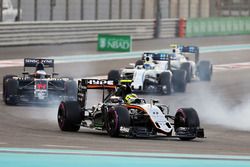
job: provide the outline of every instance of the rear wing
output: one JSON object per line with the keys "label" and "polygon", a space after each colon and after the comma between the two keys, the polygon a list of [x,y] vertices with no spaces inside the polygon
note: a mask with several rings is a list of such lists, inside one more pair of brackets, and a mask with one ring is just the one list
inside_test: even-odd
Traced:
{"label": "rear wing", "polygon": [[195,62],[197,63],[199,60],[199,47],[195,46],[190,46],[176,45],[171,45],[173,49],[177,48],[182,53],[194,53],[195,55]]}
{"label": "rear wing", "polygon": [[[91,79],[80,79],[82,80],[78,80],[78,89],[77,98],[79,103],[82,108],[86,108],[87,94],[87,90],[90,89],[101,89],[103,93],[102,94],[102,101],[104,102],[106,98],[107,98],[112,95],[112,92],[114,92],[116,88],[116,85],[114,81],[113,80],[109,80]],[[109,92],[108,93],[107,97],[105,97],[105,92]],[[104,91],[107,90],[109,91]]]}
{"label": "rear wing", "polygon": [[78,88],[82,89],[80,90],[95,89],[109,89],[114,90],[116,87],[115,81],[111,80],[107,80],[93,79],[82,79],[78,81]]}
{"label": "rear wing", "polygon": [[175,55],[176,54],[164,53],[153,53],[145,52],[147,53],[143,53],[142,58],[142,60],[145,60],[146,57],[150,57],[153,59],[151,60],[158,61],[169,61],[169,59],[174,59]]}
{"label": "rear wing", "polygon": [[41,59],[29,58],[25,58],[24,61],[24,70],[25,72],[25,68],[28,67],[36,67],[36,66],[39,61],[40,59],[44,65],[45,68],[53,68],[53,72],[54,70],[54,59]]}

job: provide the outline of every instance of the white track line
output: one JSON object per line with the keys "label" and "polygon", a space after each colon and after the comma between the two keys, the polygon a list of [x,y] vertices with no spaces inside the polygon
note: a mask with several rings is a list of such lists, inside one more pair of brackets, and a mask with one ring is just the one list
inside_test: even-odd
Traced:
{"label": "white track line", "polygon": [[63,145],[55,145],[45,144],[47,145],[42,145],[43,147],[56,148],[79,148],[77,149],[81,148],[79,149],[85,149],[89,147],[83,146],[77,146]]}

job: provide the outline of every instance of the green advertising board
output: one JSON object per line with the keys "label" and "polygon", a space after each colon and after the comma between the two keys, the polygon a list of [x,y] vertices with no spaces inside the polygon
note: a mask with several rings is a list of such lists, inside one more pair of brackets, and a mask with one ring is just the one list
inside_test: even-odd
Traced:
{"label": "green advertising board", "polygon": [[196,18],[188,19],[186,29],[186,37],[191,37],[206,36],[225,35],[233,35],[246,34],[250,34],[250,17],[220,17],[216,18]]}
{"label": "green advertising board", "polygon": [[131,36],[127,35],[121,35],[103,34],[98,34],[98,43],[97,50],[100,51],[109,51],[124,52],[128,52],[132,50],[132,41]]}

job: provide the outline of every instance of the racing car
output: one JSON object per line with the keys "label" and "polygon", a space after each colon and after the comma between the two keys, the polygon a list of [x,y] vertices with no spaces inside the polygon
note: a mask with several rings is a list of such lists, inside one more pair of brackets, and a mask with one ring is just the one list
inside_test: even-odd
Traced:
{"label": "racing car", "polygon": [[[187,82],[189,82],[193,79],[198,78],[202,81],[210,81],[212,76],[213,71],[213,67],[211,62],[207,60],[200,60],[199,57],[199,47],[195,46],[194,46],[172,45],[171,46],[173,49],[174,56],[172,56],[171,61],[171,68],[174,69],[180,69],[185,70],[187,74],[186,78]],[[194,53],[194,60],[192,60],[188,57],[187,53],[188,54],[192,56]]]}
{"label": "racing car", "polygon": [[171,64],[172,58],[175,54],[161,53],[144,53],[142,59],[136,62],[135,67],[123,69],[121,72],[117,70],[111,70],[108,74],[108,79],[113,80],[118,80],[123,83],[126,82],[131,82],[131,87],[133,91],[148,92],[160,92],[163,94],[170,95],[172,92],[172,88],[176,92],[185,92],[186,88],[186,82],[187,84],[186,78],[187,74],[185,70],[181,69],[176,69],[172,68]]}
{"label": "racing car", "polygon": [[[77,83],[73,79],[69,77],[65,77],[57,78],[58,73],[54,72],[54,59],[42,59],[24,58],[24,67],[23,76],[19,77],[15,75],[5,75],[3,78],[3,98],[4,102],[8,105],[16,105],[19,103],[36,103],[34,102],[43,103],[52,103],[56,101],[59,102],[65,98],[76,99],[77,93]],[[26,68],[36,68],[41,68],[34,71],[29,73]],[[53,70],[52,74],[47,74],[44,69],[44,68],[48,69],[49,68]]]}
{"label": "racing car", "polygon": [[[65,131],[78,132],[81,126],[102,131],[107,131],[108,135],[112,137],[124,136],[127,137],[147,137],[156,136],[162,134],[161,136],[173,137],[177,137],[183,140],[191,140],[197,138],[204,138],[204,129],[200,128],[200,121],[197,112],[192,108],[179,108],[174,116],[170,115],[169,107],[158,102],[160,101],[151,99],[149,104],[145,99],[139,98],[134,94],[132,92],[131,88],[127,85],[118,85],[112,80],[86,79],[82,79],[78,81],[78,96],[77,101],[62,101],[59,106],[57,118],[59,127],[61,131]],[[102,92],[102,101],[92,107],[87,105],[87,96],[89,89],[100,89]]]}

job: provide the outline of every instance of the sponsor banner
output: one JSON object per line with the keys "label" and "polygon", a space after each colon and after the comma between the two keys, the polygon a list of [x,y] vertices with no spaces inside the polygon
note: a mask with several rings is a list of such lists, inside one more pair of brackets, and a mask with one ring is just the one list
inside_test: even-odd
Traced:
{"label": "sponsor banner", "polygon": [[246,34],[250,34],[250,17],[221,17],[223,18],[217,17],[219,18],[195,18],[189,19],[187,20],[186,31],[186,37],[210,36],[223,35],[229,35]]}
{"label": "sponsor banner", "polygon": [[98,43],[97,50],[100,51],[108,51],[125,52],[130,52],[132,49],[132,41],[131,36],[127,35],[120,35],[102,34],[98,34]]}

